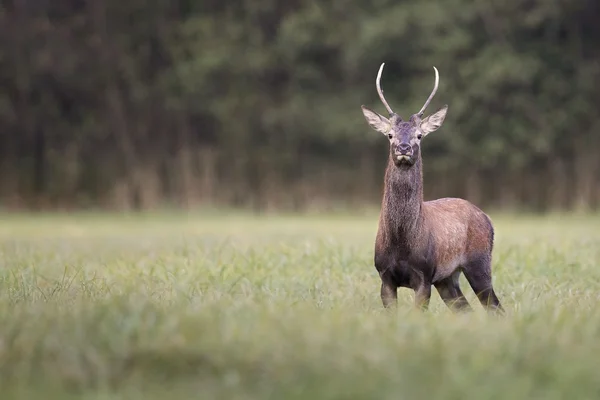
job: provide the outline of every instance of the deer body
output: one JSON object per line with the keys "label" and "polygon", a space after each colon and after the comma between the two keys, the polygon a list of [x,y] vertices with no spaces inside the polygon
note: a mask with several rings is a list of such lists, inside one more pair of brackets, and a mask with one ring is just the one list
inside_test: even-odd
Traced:
{"label": "deer body", "polygon": [[422,138],[440,127],[446,115],[447,106],[421,121],[421,115],[437,89],[438,77],[436,68],[436,84],[434,90],[420,112],[405,121],[390,109],[379,86],[383,63],[377,77],[377,88],[383,103],[390,113],[390,119],[386,118],[363,106],[363,113],[372,128],[387,135],[390,140],[390,152],[384,180],[384,191],[374,254],[374,262],[381,279],[381,297],[384,307],[396,305],[398,287],[407,287],[415,290],[415,305],[426,310],[431,294],[431,286],[435,287],[446,304],[453,310],[469,310],[470,306],[461,291],[459,284],[460,273],[464,273],[469,283],[483,305],[489,310],[504,311],[492,287],[491,264],[494,235],[494,229],[490,219],[482,210],[466,200],[457,198],[445,198],[429,201],[423,201],[423,185],[420,143]]}

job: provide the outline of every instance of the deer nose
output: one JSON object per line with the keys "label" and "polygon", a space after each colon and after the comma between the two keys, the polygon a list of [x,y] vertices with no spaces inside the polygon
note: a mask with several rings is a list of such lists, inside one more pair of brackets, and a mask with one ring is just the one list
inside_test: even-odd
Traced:
{"label": "deer nose", "polygon": [[397,148],[397,153],[404,155],[411,153],[412,149],[411,145],[407,143],[400,143]]}

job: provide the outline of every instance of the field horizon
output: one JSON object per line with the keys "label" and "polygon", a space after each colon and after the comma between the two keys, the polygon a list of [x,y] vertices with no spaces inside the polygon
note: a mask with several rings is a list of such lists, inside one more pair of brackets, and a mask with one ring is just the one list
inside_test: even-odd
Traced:
{"label": "field horizon", "polygon": [[542,215],[490,212],[496,233],[493,261],[494,287],[507,313],[504,317],[487,316],[463,276],[460,284],[475,312],[453,315],[433,289],[430,311],[422,313],[412,310],[413,291],[400,289],[397,311],[384,312],[379,297],[379,280],[372,261],[378,209],[353,214],[348,212],[252,214],[238,211],[115,213],[91,212],[65,213],[0,213],[0,364],[3,399],[135,399],[194,398],[253,399],[426,398],[430,399],[595,398],[600,394],[600,372],[596,355],[600,348],[600,229],[599,214],[550,214]]}

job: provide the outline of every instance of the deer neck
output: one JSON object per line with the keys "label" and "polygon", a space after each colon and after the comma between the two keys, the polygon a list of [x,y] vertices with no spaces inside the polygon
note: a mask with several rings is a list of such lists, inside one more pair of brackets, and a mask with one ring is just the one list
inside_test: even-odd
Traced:
{"label": "deer neck", "polygon": [[390,238],[396,236],[403,241],[405,239],[415,238],[420,231],[422,220],[423,188],[422,166],[421,157],[419,153],[417,160],[411,167],[402,166],[398,168],[390,155],[385,176],[385,189],[383,201],[383,206],[384,214],[383,219],[387,226],[386,230]]}

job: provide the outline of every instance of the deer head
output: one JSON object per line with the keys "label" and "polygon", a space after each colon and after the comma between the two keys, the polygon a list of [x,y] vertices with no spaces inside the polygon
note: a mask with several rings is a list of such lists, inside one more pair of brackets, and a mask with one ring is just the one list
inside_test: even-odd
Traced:
{"label": "deer head", "polygon": [[377,91],[382,102],[386,108],[389,114],[389,119],[362,105],[361,107],[364,115],[369,125],[375,130],[387,136],[390,143],[390,154],[396,166],[413,166],[420,156],[420,144],[422,139],[430,133],[435,131],[440,128],[445,118],[448,106],[445,105],[435,113],[423,118],[422,117],[425,110],[436,93],[439,81],[439,76],[438,71],[434,66],[435,76],[435,83],[432,92],[419,112],[411,116],[408,121],[403,120],[402,117],[394,112],[387,102],[380,87],[380,81],[384,63],[382,63],[377,76],[376,83]]}

